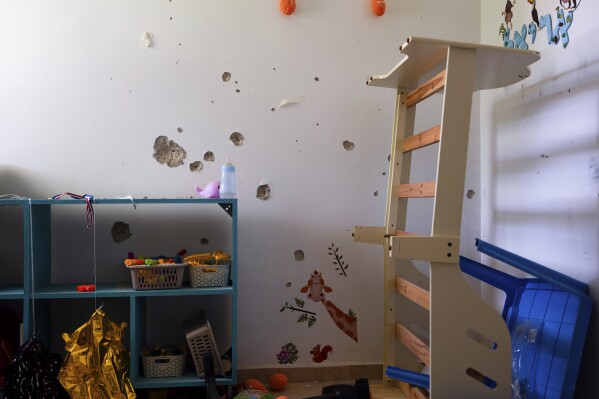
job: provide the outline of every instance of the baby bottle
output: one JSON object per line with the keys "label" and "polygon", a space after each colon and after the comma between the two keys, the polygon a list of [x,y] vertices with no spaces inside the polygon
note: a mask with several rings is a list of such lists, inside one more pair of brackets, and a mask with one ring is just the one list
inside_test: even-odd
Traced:
{"label": "baby bottle", "polygon": [[235,166],[231,162],[228,155],[225,163],[221,168],[221,175],[219,191],[220,198],[236,198],[235,170]]}

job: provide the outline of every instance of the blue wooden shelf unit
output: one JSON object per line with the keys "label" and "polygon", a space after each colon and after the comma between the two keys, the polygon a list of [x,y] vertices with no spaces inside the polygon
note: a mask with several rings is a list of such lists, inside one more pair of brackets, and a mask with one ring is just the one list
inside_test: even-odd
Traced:
{"label": "blue wooden shelf unit", "polygon": [[[186,281],[182,288],[172,289],[134,290],[131,283],[116,282],[98,283],[95,292],[77,292],[72,284],[53,283],[52,264],[51,241],[61,238],[52,236],[52,211],[58,207],[69,207],[76,206],[85,208],[87,201],[76,199],[0,199],[0,207],[14,207],[21,210],[23,226],[23,260],[22,269],[23,278],[20,284],[5,285],[0,282],[0,307],[4,301],[16,301],[22,304],[22,315],[24,336],[25,340],[33,336],[32,303],[35,299],[37,330],[43,329],[48,330],[47,304],[55,300],[77,301],[86,298],[121,298],[122,303],[128,303],[129,311],[128,341],[131,361],[129,370],[130,378],[135,388],[149,388],[199,386],[205,385],[205,380],[197,375],[194,369],[188,367],[188,371],[179,377],[145,378],[139,359],[146,342],[147,329],[160,326],[147,326],[146,309],[146,301],[150,298],[184,297],[201,299],[202,297],[229,298],[223,302],[230,303],[231,370],[225,374],[217,377],[217,385],[233,385],[237,383],[237,279],[238,249],[237,222],[238,212],[236,199],[157,198],[122,199],[91,199],[95,211],[114,205],[137,205],[154,204],[164,210],[186,204],[185,212],[189,211],[189,207],[202,206],[213,206],[223,208],[217,212],[226,212],[231,218],[230,242],[232,259],[230,273],[230,282],[229,286],[192,288]],[[63,331],[52,331],[51,334],[61,334]]]}

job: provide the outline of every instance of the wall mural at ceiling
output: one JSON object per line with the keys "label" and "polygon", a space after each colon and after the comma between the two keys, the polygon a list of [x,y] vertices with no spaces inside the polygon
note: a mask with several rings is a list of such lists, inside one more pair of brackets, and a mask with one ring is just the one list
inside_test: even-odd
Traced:
{"label": "wall mural at ceiling", "polygon": [[[516,0],[506,0],[501,12],[501,21],[499,29],[499,35],[505,47],[512,48],[527,49],[538,40],[542,43],[545,39],[548,45],[556,45],[560,43],[564,49],[568,46],[570,39],[569,32],[574,19],[574,14],[583,0],[560,0],[544,1],[530,0],[516,7]],[[514,27],[514,19],[521,21],[526,21],[519,29]]]}

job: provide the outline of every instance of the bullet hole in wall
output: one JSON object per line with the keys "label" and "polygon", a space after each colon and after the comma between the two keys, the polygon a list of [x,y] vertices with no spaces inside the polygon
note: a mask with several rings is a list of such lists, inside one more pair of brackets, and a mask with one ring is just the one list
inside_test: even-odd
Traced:
{"label": "bullet hole in wall", "polygon": [[211,151],[207,151],[204,155],[203,160],[209,162],[214,162],[215,158],[213,152]]}
{"label": "bullet hole in wall", "polygon": [[180,127],[178,127],[177,130],[180,134],[181,133],[183,132],[183,129]]}
{"label": "bullet hole in wall", "polygon": [[271,111],[274,112],[275,110],[274,106],[272,109],[271,107]]}
{"label": "bullet hole in wall", "polygon": [[304,252],[301,250],[298,250],[294,251],[294,256],[296,261],[303,261],[304,259]]}
{"label": "bullet hole in wall", "polygon": [[231,73],[229,72],[224,72],[222,75],[222,79],[224,82],[228,82],[229,81],[231,77]]}
{"label": "bullet hole in wall", "polygon": [[317,82],[319,82],[319,77],[317,76],[313,79]]}
{"label": "bullet hole in wall", "polygon": [[387,160],[389,163],[391,159],[391,155],[388,155]]}
{"label": "bullet hole in wall", "polygon": [[236,93],[240,93],[240,89],[236,89]]}
{"label": "bullet hole in wall", "polygon": [[194,161],[196,162],[192,162],[189,166],[191,172],[200,172],[203,168],[204,166],[202,162],[200,161]]}
{"label": "bullet hole in wall", "polygon": [[540,155],[541,158],[549,158],[549,155],[543,153],[543,154]]}
{"label": "bullet hole in wall", "polygon": [[207,245],[209,242],[210,241],[206,238],[201,238],[200,243],[202,245]]}
{"label": "bullet hole in wall", "polygon": [[353,150],[355,146],[353,142],[346,140],[344,141],[343,142],[343,147],[348,151],[349,151]]}
{"label": "bullet hole in wall", "polygon": [[270,188],[268,184],[261,184],[257,189],[256,199],[257,198],[263,200],[268,200],[270,197]]}
{"label": "bullet hole in wall", "polygon": [[186,159],[186,151],[178,144],[164,136],[158,136],[155,141],[153,149],[154,149],[153,157],[161,164],[165,164],[170,167],[177,167],[183,164],[184,159]]}
{"label": "bullet hole in wall", "polygon": [[374,193],[374,195],[376,198],[379,194],[378,190],[377,189]]}
{"label": "bullet hole in wall", "polygon": [[111,231],[112,238],[115,243],[119,243],[126,240],[132,236],[130,229],[129,224],[121,221],[118,221],[113,224]]}
{"label": "bullet hole in wall", "polygon": [[293,285],[292,284],[291,282],[287,282],[285,286],[288,288],[289,288]]}
{"label": "bullet hole in wall", "polygon": [[469,189],[466,194],[466,196],[468,199],[472,199],[475,195],[475,191],[471,189]]}
{"label": "bullet hole in wall", "polygon": [[244,142],[244,136],[239,132],[233,132],[230,136],[230,141],[236,146],[242,146]]}
{"label": "bullet hole in wall", "polygon": [[382,175],[385,176],[387,172],[382,172]]}

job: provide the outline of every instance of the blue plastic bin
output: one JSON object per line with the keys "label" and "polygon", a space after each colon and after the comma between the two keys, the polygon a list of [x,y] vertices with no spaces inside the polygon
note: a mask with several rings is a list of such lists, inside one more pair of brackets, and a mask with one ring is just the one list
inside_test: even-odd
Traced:
{"label": "blue plastic bin", "polygon": [[[478,239],[475,244],[480,252],[535,277],[532,278],[518,278],[464,257],[460,257],[460,264],[462,271],[505,292],[506,298],[502,314],[512,337],[512,346],[513,352],[525,367],[519,369],[520,380],[528,381],[530,391],[525,397],[529,399],[569,399],[573,398],[591,312],[592,304],[587,285],[567,276]],[[388,377],[408,382],[426,388],[430,387],[430,378],[425,375],[389,366],[386,371]],[[524,351],[514,352],[518,347],[518,338],[524,330],[533,332],[532,339],[528,339]]]}

